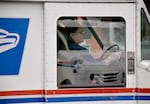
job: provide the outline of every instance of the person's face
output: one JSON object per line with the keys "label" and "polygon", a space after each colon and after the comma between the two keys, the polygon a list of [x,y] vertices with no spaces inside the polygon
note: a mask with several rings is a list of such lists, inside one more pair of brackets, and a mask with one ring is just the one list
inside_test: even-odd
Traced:
{"label": "person's face", "polygon": [[73,33],[70,34],[71,39],[76,43],[80,43],[83,42],[83,31],[80,27],[78,30]]}

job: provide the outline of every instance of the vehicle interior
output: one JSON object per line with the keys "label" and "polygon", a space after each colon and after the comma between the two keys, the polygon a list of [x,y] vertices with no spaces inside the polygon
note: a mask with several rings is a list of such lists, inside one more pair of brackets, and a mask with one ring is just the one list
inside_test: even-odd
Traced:
{"label": "vehicle interior", "polygon": [[[57,22],[57,82],[58,88],[66,88],[97,87],[125,87],[126,83],[125,84],[126,77],[125,68],[126,70],[125,63],[125,22],[123,18],[121,17],[60,17]],[[79,45],[87,49],[85,50],[70,50],[68,45],[69,35],[65,29],[65,28],[70,21],[77,22],[81,25],[83,29],[83,33],[84,41],[81,43]]]}

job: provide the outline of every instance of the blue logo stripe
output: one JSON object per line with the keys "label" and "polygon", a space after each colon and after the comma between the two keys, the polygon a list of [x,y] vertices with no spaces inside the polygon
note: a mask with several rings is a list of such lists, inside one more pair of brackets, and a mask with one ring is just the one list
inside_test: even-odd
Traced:
{"label": "blue logo stripe", "polygon": [[136,96],[136,99],[139,100],[150,100],[150,96]]}
{"label": "blue logo stripe", "polygon": [[23,98],[7,99],[0,99],[0,104],[16,103],[24,103],[39,102],[47,102],[51,103],[58,102],[75,102],[90,101],[122,101],[122,100],[126,101],[130,100],[128,101],[135,100],[150,100],[150,96],[88,96],[86,97],[65,97],[49,98],[40,97],[34,98]]}
{"label": "blue logo stripe", "polygon": [[135,100],[135,96],[90,96],[88,97],[70,97],[56,98],[49,98],[47,99],[49,103],[50,102],[70,102],[85,101],[104,101],[113,100],[111,101],[120,100]]}
{"label": "blue logo stripe", "polygon": [[45,102],[45,99],[41,97],[37,98],[23,98],[9,99],[0,99],[0,104],[4,104],[15,103],[25,103],[38,102]]}

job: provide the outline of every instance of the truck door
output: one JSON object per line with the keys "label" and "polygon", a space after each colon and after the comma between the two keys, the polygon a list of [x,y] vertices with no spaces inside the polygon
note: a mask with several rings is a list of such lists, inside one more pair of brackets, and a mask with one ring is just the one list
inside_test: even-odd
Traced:
{"label": "truck door", "polygon": [[[45,53],[46,85],[46,89],[50,89],[73,88],[88,88],[115,87],[132,88],[136,87],[135,74],[135,38],[135,6],[134,2],[130,3],[123,2],[119,3],[104,3],[96,3],[46,3],[45,6]],[[76,44],[74,39],[75,37],[81,39],[78,45]],[[72,43],[70,44],[70,40]]]}
{"label": "truck door", "polygon": [[[144,2],[141,1],[139,5],[137,5],[138,9],[137,16],[138,17],[137,20],[137,31],[138,29],[137,33],[137,37],[136,35],[138,41],[137,42],[137,64],[138,62],[137,67],[137,80],[138,78],[137,83],[138,81],[137,87],[140,88],[139,95],[142,96],[146,96],[142,98],[139,97],[139,99],[138,103],[148,104],[150,102],[146,100],[142,100],[145,99],[146,99],[147,95],[149,95],[150,88],[150,84],[148,79],[150,78],[150,33],[149,35],[150,31],[150,11],[148,11],[149,7],[148,2],[144,0]],[[144,3],[145,1],[145,5]],[[146,7],[147,5],[147,9]]]}

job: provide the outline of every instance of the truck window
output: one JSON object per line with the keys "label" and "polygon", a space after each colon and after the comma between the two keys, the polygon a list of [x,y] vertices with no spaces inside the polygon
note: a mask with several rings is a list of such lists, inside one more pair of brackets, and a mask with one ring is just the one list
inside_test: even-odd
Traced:
{"label": "truck window", "polygon": [[90,87],[124,87],[125,85],[125,79],[126,74],[125,67],[126,63],[125,58],[125,29],[126,31],[125,20],[121,17],[84,17],[79,16],[75,17],[60,17],[57,21],[57,84],[59,88]]}
{"label": "truck window", "polygon": [[150,24],[145,14],[143,9],[141,9],[141,59],[144,60],[150,60]]}

